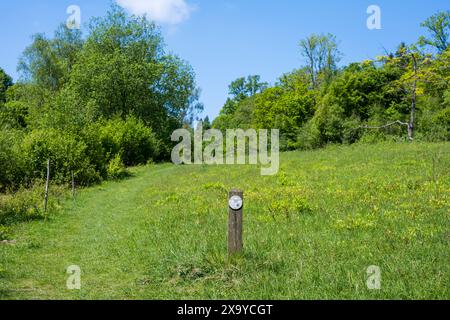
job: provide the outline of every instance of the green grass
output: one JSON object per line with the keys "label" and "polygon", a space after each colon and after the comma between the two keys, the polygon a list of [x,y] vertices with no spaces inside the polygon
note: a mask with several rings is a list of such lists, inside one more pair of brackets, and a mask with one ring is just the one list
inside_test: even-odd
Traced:
{"label": "green grass", "polygon": [[[449,205],[450,201],[450,144],[415,144],[356,145],[349,147],[330,147],[320,151],[286,153],[282,155],[280,173],[273,177],[262,177],[258,168],[251,166],[183,166],[159,165],[132,169],[133,177],[80,191],[76,200],[67,200],[62,211],[45,221],[37,221],[16,225],[11,229],[16,244],[0,245],[0,298],[5,299],[356,299],[450,299],[449,241],[450,237]],[[245,190],[244,254],[229,261],[226,254],[227,214],[227,190],[237,187]],[[72,292],[66,288],[66,267],[78,264],[82,270],[82,290]],[[380,266],[382,273],[382,290],[368,290],[366,286],[366,269],[372,265]]]}

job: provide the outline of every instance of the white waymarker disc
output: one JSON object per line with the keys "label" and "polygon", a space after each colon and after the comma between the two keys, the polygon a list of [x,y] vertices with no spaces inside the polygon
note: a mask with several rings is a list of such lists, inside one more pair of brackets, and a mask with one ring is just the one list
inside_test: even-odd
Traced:
{"label": "white waymarker disc", "polygon": [[241,209],[243,205],[243,201],[241,197],[237,196],[232,196],[229,201],[229,204],[230,208],[236,211]]}

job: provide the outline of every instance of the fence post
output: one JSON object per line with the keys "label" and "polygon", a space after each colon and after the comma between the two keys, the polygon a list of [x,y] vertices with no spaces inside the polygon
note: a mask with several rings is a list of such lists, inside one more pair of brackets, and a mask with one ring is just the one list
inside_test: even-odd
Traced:
{"label": "fence post", "polygon": [[50,159],[48,159],[47,164],[47,174],[45,188],[44,208],[45,213],[47,211],[48,197],[49,193],[49,189],[50,171]]}
{"label": "fence post", "polygon": [[75,195],[75,183],[74,172],[72,169],[71,173],[72,183],[72,196],[74,199]]}
{"label": "fence post", "polygon": [[242,252],[243,248],[243,192],[239,190],[232,190],[229,194],[229,210],[228,233],[228,252],[229,256]]}

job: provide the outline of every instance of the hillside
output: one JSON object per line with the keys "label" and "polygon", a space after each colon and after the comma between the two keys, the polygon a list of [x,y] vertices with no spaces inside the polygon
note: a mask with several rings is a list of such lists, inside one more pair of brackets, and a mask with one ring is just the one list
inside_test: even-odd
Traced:
{"label": "hillside", "polygon": [[[282,153],[280,174],[273,177],[263,177],[256,166],[174,166],[169,164],[132,168],[132,177],[79,191],[75,200],[66,199],[60,212],[48,220],[19,224],[12,229],[16,244],[0,245],[0,298],[6,299],[313,299],[446,298],[450,297],[449,264],[450,143],[430,144],[415,143],[411,144],[386,144],[333,147],[311,152]],[[227,259],[226,246],[227,210],[227,192],[236,186],[245,192],[244,228],[244,255],[231,261]],[[76,264],[82,269],[81,290],[69,291],[66,286],[66,268]],[[381,290],[368,290],[366,286],[367,268],[372,265],[379,266],[382,273]]]}

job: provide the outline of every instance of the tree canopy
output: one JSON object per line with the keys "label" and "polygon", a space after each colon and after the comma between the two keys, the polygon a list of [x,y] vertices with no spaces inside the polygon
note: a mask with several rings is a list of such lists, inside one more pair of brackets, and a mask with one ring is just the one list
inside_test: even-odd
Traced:
{"label": "tree canopy", "polygon": [[[31,43],[24,51],[19,63],[20,81],[13,85],[10,77],[0,70],[0,129],[2,133],[1,146],[9,156],[3,163],[0,154],[0,167],[6,175],[0,177],[0,190],[6,186],[16,186],[42,176],[49,157],[59,175],[56,180],[63,182],[70,178],[72,170],[79,183],[85,184],[119,174],[112,172],[122,165],[134,165],[168,158],[172,147],[171,134],[174,130],[192,122],[203,108],[199,100],[200,91],[195,82],[195,74],[190,64],[174,54],[168,53],[158,26],[145,18],[128,15],[121,7],[113,4],[106,16],[92,19],[85,35],[78,30],[69,29],[64,25],[59,26],[52,38],[42,34],[34,35]],[[12,161],[8,159],[16,154],[18,159]]]}
{"label": "tree canopy", "polygon": [[[304,64],[301,68],[282,75],[274,86],[265,86],[256,93],[247,94],[245,87],[245,78],[236,79],[230,86],[230,96],[223,107],[220,115],[213,123],[214,127],[223,130],[227,128],[251,128],[280,129],[282,138],[281,145],[284,150],[319,147],[329,143],[348,143],[385,139],[399,139],[406,138],[406,131],[409,139],[445,140],[450,138],[450,83],[449,12],[441,12],[432,16],[422,24],[429,35],[412,44],[400,43],[396,51],[374,59],[350,64],[342,67],[337,66],[342,56],[336,36],[330,34],[312,35],[300,41],[300,53],[304,60]],[[426,47],[435,49],[435,54],[426,53]]]}
{"label": "tree canopy", "polygon": [[0,103],[5,102],[6,100],[6,92],[13,84],[12,78],[1,68],[0,69]]}

